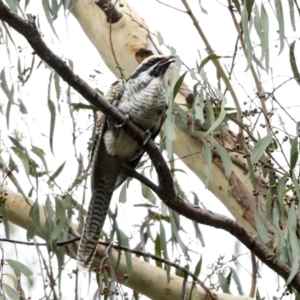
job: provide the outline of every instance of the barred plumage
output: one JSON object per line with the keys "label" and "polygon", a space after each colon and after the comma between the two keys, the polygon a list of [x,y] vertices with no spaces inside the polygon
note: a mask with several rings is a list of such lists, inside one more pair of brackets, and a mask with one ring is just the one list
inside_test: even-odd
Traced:
{"label": "barred plumage", "polygon": [[[110,202],[114,189],[119,186],[126,180],[127,176],[120,166],[121,163],[126,163],[135,169],[144,152],[143,147],[138,143],[117,124],[112,120],[99,113],[95,130],[94,144],[92,157],[93,161],[92,180],[92,198],[89,207],[86,222],[78,250],[77,257],[78,266],[85,270],[89,268],[92,262],[105,219],[109,208]],[[165,117],[166,103],[165,87],[163,81],[163,76],[173,60],[173,56],[164,56],[159,55],[146,58],[128,80],[121,79],[114,83],[107,93],[106,98],[133,122],[143,130],[151,132],[151,138],[155,139],[161,128]]]}

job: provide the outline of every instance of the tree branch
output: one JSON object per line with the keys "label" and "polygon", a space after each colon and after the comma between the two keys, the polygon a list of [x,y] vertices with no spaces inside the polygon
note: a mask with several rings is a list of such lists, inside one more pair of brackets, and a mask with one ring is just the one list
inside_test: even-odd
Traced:
{"label": "tree branch", "polygon": [[[191,220],[229,232],[245,245],[250,250],[264,263],[279,275],[286,280],[292,270],[279,259],[265,246],[256,238],[235,221],[224,216],[207,211],[203,209],[193,207],[189,205],[176,195],[173,184],[173,180],[167,165],[154,141],[150,140],[144,147],[152,161],[159,177],[159,185],[157,190],[155,191],[158,196],[167,206]],[[24,36],[38,55],[47,63],[72,87],[77,91],[86,99],[115,121],[119,123],[124,123],[123,129],[133,137],[142,145],[146,137],[145,133],[131,122],[125,122],[125,116],[119,112],[99,95],[86,83],[78,76],[57,56],[49,49],[43,41],[34,23],[25,20],[14,13],[0,0],[0,19],[6,22],[18,32]],[[290,284],[300,293],[300,275],[298,272]]]}
{"label": "tree branch", "polygon": [[[170,281],[167,280],[166,271],[160,268],[153,266],[137,257],[132,256],[132,272],[130,278],[126,279],[128,273],[127,260],[123,252],[120,254],[116,249],[110,249],[110,262],[113,267],[115,272],[121,283],[143,294],[152,299],[165,300],[171,299],[178,300],[183,298],[181,297],[183,282],[183,278],[170,274]],[[25,229],[30,225],[32,221],[29,216],[30,209],[33,202],[29,199],[29,205],[20,194],[14,192],[7,187],[0,187],[0,192],[4,193],[5,208],[7,216],[9,220]],[[207,292],[201,286],[191,283],[187,283],[187,299],[189,299],[191,293],[195,293],[198,299],[207,299]],[[251,298],[243,296],[235,296],[224,293],[220,293],[213,291],[209,292],[219,300],[251,300]],[[58,245],[64,245],[69,244],[69,247],[65,247],[67,255],[75,259],[77,250],[77,243],[72,242],[76,239],[72,239],[62,242],[58,242]],[[37,234],[43,239],[45,239],[46,225],[46,219],[44,207],[39,204],[40,218],[40,230]],[[98,246],[97,251],[92,267],[98,268],[103,259],[107,257],[106,247]],[[71,226],[73,232],[78,233],[80,229],[73,222]],[[106,244],[102,242],[98,244]],[[39,246],[39,243],[34,244]],[[1,8],[1,0],[0,1]]]}

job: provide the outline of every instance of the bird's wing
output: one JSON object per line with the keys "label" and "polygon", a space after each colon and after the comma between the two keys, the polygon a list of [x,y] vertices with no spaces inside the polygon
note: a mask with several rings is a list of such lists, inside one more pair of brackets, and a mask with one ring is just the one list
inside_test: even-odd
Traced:
{"label": "bird's wing", "polygon": [[[118,103],[123,94],[125,87],[125,83],[127,82],[123,79],[119,79],[111,85],[105,97],[105,99],[115,106],[117,106]],[[95,154],[96,148],[98,144],[102,134],[104,125],[106,121],[106,117],[101,111],[97,111],[97,118],[95,126],[93,132],[92,140],[93,140],[92,144],[91,157],[90,155],[91,160],[92,162]]]}
{"label": "bird's wing", "polygon": [[[92,195],[86,219],[86,221],[80,242],[77,254],[77,265],[83,270],[87,270],[90,266],[93,260],[96,250],[99,238],[108,212],[111,199],[118,176],[120,172],[120,165],[117,157],[110,155],[107,151],[104,142],[104,135],[107,129],[108,125],[107,119],[102,112],[98,112],[96,124],[94,130],[94,139],[92,151],[92,174],[91,179],[92,191]],[[124,80],[119,80],[110,87],[105,99],[115,105],[117,105],[124,91]]]}

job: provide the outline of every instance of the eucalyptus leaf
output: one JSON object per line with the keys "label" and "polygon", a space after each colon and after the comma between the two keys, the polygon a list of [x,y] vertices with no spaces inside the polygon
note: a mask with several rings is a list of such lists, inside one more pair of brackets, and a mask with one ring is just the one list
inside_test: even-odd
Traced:
{"label": "eucalyptus leaf", "polygon": [[50,113],[50,133],[49,137],[50,147],[53,154],[54,154],[53,149],[53,144],[54,132],[56,116],[56,111],[54,103],[49,98],[48,101],[48,106]]}
{"label": "eucalyptus leaf", "polygon": [[270,144],[272,140],[272,136],[273,135],[269,134],[268,135],[257,142],[254,147],[253,151],[251,155],[251,163],[254,164],[258,162],[267,148]]}
{"label": "eucalyptus leaf", "polygon": [[256,212],[254,218],[255,219],[255,223],[258,234],[259,237],[264,244],[268,243],[270,239],[268,232],[263,222],[260,217]]}
{"label": "eucalyptus leaf", "polygon": [[29,268],[27,266],[20,262],[10,259],[6,259],[6,261],[14,271],[17,277],[20,277],[21,273],[27,277],[32,276],[30,275],[34,275],[33,274]]}
{"label": "eucalyptus leaf", "polygon": [[13,288],[6,284],[3,284],[4,289],[6,294],[8,295],[9,299],[14,300],[20,300],[20,295],[18,291],[17,291]]}

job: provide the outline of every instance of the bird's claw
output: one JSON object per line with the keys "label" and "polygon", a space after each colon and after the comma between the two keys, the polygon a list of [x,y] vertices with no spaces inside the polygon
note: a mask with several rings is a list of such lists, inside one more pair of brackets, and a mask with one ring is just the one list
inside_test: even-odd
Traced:
{"label": "bird's claw", "polygon": [[148,128],[145,133],[146,133],[147,136],[144,142],[143,141],[143,146],[146,145],[151,138],[152,137],[152,133]]}
{"label": "bird's claw", "polygon": [[121,124],[116,124],[115,123],[114,128],[122,128],[126,123],[129,119],[129,114],[126,113],[125,116],[125,121]]}

